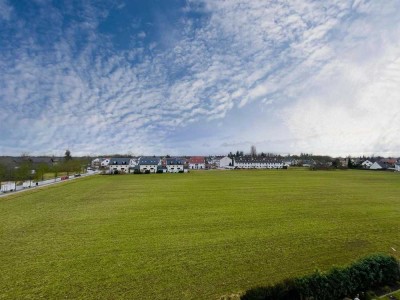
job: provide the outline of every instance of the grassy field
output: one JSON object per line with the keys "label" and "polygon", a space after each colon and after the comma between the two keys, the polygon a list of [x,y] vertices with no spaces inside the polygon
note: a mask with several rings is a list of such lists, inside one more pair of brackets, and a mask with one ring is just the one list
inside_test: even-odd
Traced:
{"label": "grassy field", "polygon": [[166,299],[217,299],[221,296],[240,292],[251,287],[274,282],[290,276],[306,274],[317,268],[327,270],[333,265],[347,264],[360,257],[377,252],[395,254],[391,247],[400,252],[400,174],[366,171],[245,170],[241,171],[202,171],[185,174],[170,174],[107,176],[94,176],[6,197],[0,199],[0,299]]}

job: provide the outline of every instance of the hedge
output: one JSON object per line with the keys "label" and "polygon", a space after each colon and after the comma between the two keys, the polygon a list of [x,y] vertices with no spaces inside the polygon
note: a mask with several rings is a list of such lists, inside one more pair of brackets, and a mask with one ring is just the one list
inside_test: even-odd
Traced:
{"label": "hedge", "polygon": [[400,279],[400,272],[399,263],[394,257],[383,254],[376,254],[361,259],[346,267],[336,267],[327,272],[315,271],[313,274],[293,279],[287,279],[274,285],[253,288],[248,291],[240,298],[244,300],[267,300],[271,299],[278,300],[280,299],[285,300],[309,300],[313,299],[324,300],[333,300],[342,299],[347,296],[353,296],[358,293],[382,286],[396,284]]}

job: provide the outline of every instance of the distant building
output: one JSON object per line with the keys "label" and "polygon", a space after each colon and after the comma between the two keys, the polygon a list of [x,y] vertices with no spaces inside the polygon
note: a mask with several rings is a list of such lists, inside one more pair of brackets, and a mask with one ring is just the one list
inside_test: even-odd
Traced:
{"label": "distant building", "polygon": [[234,160],[234,166],[235,168],[244,169],[281,169],[285,166],[284,165],[282,160],[278,158],[268,157],[255,157],[246,156],[242,157],[236,158]]}
{"label": "distant building", "polygon": [[138,164],[140,173],[156,173],[158,169],[159,166],[161,166],[161,162],[160,158],[154,157],[140,157],[138,161]]}
{"label": "distant building", "polygon": [[389,166],[394,167],[397,162],[397,159],[393,158],[384,158],[379,161],[383,163],[384,163]]}
{"label": "distant building", "polygon": [[98,169],[102,166],[102,162],[106,159],[102,158],[96,158],[92,160],[90,166],[94,169]]}
{"label": "distant building", "polygon": [[167,172],[170,173],[175,173],[184,172],[184,169],[185,159],[181,158],[167,158],[166,160],[166,164]]}
{"label": "distant building", "polygon": [[373,170],[377,170],[388,169],[390,168],[390,165],[386,164],[388,163],[382,162],[374,162],[369,169]]}
{"label": "distant building", "polygon": [[109,165],[110,161],[110,159],[108,158],[104,158],[101,162],[100,166],[103,167],[107,167]]}
{"label": "distant building", "polygon": [[347,168],[349,163],[349,159],[347,158],[339,158],[339,163],[341,168],[342,167]]}
{"label": "distant building", "polygon": [[293,166],[297,164],[297,161],[295,159],[289,158],[285,158],[283,161],[284,166]]}
{"label": "distant building", "polygon": [[205,169],[205,158],[201,156],[195,156],[190,158],[188,163],[189,167],[189,169]]}
{"label": "distant building", "polygon": [[230,157],[226,156],[220,159],[219,160],[219,167],[221,168],[232,167],[233,165],[233,161]]}
{"label": "distant building", "polygon": [[400,163],[396,163],[398,164],[395,164],[395,171],[400,172]]}
{"label": "distant building", "polygon": [[302,160],[302,166],[305,167],[312,167],[317,163],[314,160],[310,159],[304,159],[306,160]]}
{"label": "distant building", "polygon": [[374,163],[369,160],[366,160],[361,163],[362,168],[369,169]]}
{"label": "distant building", "polygon": [[109,161],[108,168],[109,166],[110,173],[127,173],[129,172],[129,168],[130,158],[111,158]]}

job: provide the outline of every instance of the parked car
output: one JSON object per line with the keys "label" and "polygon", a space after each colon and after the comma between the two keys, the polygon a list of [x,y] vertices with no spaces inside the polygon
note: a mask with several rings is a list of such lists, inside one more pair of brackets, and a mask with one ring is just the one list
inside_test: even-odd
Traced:
{"label": "parked car", "polygon": [[24,181],[23,184],[23,188],[29,188],[35,185],[35,182],[31,180],[27,180],[29,181]]}
{"label": "parked car", "polygon": [[1,192],[5,192],[3,193],[14,191],[16,190],[16,182],[5,182],[1,183]]}
{"label": "parked car", "polygon": [[62,175],[61,180],[65,180],[69,179],[69,176],[63,176]]}
{"label": "parked car", "polygon": [[75,174],[74,177],[81,177],[81,174]]}

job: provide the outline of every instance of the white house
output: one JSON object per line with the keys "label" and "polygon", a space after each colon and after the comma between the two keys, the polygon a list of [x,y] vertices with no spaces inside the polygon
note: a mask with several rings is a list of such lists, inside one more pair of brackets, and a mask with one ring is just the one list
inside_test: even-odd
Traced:
{"label": "white house", "polygon": [[129,168],[130,158],[111,158],[110,160],[109,158],[108,168],[109,166],[110,173],[127,173],[129,172]]}
{"label": "white house", "polygon": [[400,172],[400,162],[399,164],[395,164],[395,171],[396,171]]}
{"label": "white house", "polygon": [[138,159],[134,158],[131,158],[129,161],[129,173],[134,173],[134,171],[138,166]]}
{"label": "white house", "polygon": [[313,167],[315,165],[315,161],[311,159],[304,159],[306,160],[302,160],[302,166],[305,167]]}
{"label": "white house", "polygon": [[250,157],[244,156],[246,157],[240,157],[235,159],[234,162],[234,166],[235,168],[244,169],[281,169],[285,166],[284,165],[283,161],[277,158],[265,157]]}
{"label": "white house", "polygon": [[140,157],[138,163],[140,173],[156,173],[157,171],[158,166],[161,166],[161,162],[160,158],[154,157]]}
{"label": "white house", "polygon": [[297,161],[295,159],[289,158],[285,158],[283,161],[284,166],[288,166],[286,167],[292,166],[297,164]]}
{"label": "white house", "polygon": [[227,156],[224,157],[219,160],[219,167],[221,168],[225,168],[233,165],[233,160]]}
{"label": "white house", "polygon": [[373,170],[384,169],[384,165],[383,167],[382,163],[376,162],[374,162],[370,167],[369,169]]}
{"label": "white house", "polygon": [[366,160],[360,165],[364,168],[369,169],[374,163],[368,160]]}
{"label": "white house", "polygon": [[189,169],[205,169],[205,158],[201,156],[194,156],[189,159]]}
{"label": "white house", "polygon": [[105,158],[105,159],[101,161],[101,167],[105,167],[109,165],[110,161],[110,159],[109,158]]}
{"label": "white house", "polygon": [[171,173],[175,173],[184,172],[184,164],[185,160],[184,159],[176,158],[167,158],[166,161],[167,172]]}
{"label": "white house", "polygon": [[97,158],[91,161],[91,167],[98,169],[101,165],[101,159],[99,158]]}

